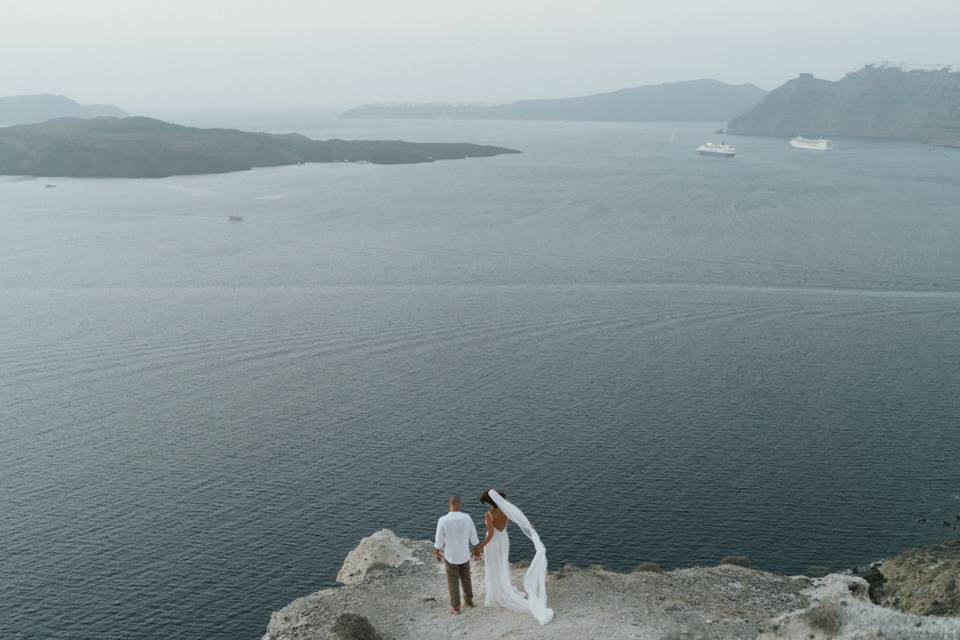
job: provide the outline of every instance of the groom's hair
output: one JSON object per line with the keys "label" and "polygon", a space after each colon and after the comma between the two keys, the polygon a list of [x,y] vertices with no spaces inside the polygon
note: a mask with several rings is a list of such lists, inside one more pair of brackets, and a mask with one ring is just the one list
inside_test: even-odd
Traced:
{"label": "groom's hair", "polygon": [[452,495],[449,497],[448,504],[451,506],[457,507],[461,506],[461,500],[460,496],[456,495]]}

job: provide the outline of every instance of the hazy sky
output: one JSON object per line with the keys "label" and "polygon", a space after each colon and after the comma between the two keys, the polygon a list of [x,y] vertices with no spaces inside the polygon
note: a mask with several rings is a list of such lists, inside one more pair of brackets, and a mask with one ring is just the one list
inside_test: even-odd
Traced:
{"label": "hazy sky", "polygon": [[83,102],[112,102],[130,110],[156,108],[264,108],[340,106],[372,101],[508,101],[520,98],[577,95],[643,84],[708,77],[734,83],[752,82],[769,90],[803,70],[832,80],[865,63],[886,59],[925,63],[960,63],[956,26],[960,23],[960,0],[785,0],[613,0],[536,2],[525,0],[171,0],[0,0],[0,95],[49,92],[66,94]]}

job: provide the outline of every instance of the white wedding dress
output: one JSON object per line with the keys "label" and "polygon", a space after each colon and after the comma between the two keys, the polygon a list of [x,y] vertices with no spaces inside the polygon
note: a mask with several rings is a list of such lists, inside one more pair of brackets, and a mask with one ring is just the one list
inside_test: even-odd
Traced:
{"label": "white wedding dress", "polygon": [[535,555],[523,578],[523,593],[513,585],[509,560],[509,537],[505,526],[503,530],[495,531],[493,537],[484,550],[484,575],[485,591],[484,606],[499,606],[520,612],[529,613],[542,625],[547,624],[554,616],[553,610],[547,607],[545,581],[547,565],[546,550],[537,533],[521,510],[501,496],[494,490],[490,490],[489,495],[509,520],[517,524],[528,538],[534,543]]}

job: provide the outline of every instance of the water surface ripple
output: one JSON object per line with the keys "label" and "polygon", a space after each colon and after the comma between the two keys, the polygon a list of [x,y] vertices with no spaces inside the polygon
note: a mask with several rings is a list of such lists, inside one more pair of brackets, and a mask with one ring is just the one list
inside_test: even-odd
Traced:
{"label": "water surface ripple", "polygon": [[490,483],[509,492],[538,525],[553,565],[601,563],[623,570],[645,560],[683,567],[742,552],[764,569],[797,573],[815,565],[840,568],[957,533],[939,523],[959,515],[960,385],[960,152],[892,141],[838,140],[832,154],[797,153],[779,139],[740,138],[735,161],[698,157],[692,151],[717,125],[332,121],[317,136],[466,140],[522,148],[523,155],[412,166],[318,165],[159,180],[0,180],[0,637],[78,639],[257,638],[272,611],[301,595],[332,584],[339,562],[360,537],[386,526],[408,536],[429,537],[449,491],[462,492],[475,518],[482,512],[474,497]]}

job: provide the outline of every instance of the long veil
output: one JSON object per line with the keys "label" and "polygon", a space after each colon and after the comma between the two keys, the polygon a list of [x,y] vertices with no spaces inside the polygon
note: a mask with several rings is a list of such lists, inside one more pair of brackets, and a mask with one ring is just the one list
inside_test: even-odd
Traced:
{"label": "long veil", "polygon": [[547,597],[545,583],[547,564],[546,549],[536,531],[522,511],[504,498],[496,490],[490,489],[488,494],[509,519],[519,526],[523,533],[533,542],[535,549],[535,555],[524,575],[523,583],[531,613],[541,625],[547,624],[554,616],[553,610],[547,607]]}

